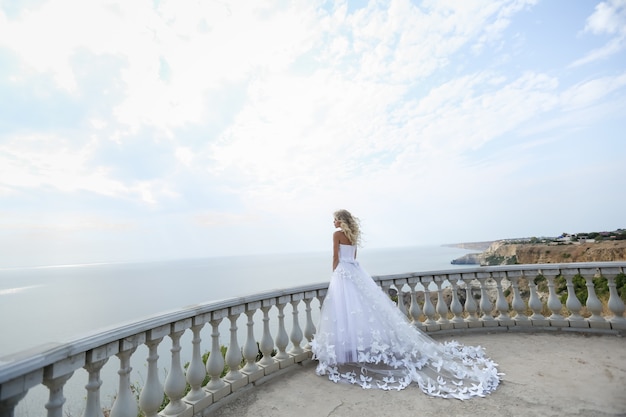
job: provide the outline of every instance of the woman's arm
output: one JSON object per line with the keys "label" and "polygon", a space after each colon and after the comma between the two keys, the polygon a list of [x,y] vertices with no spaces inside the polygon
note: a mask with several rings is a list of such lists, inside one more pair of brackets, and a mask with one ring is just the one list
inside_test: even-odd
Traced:
{"label": "woman's arm", "polygon": [[333,235],[333,261],[332,270],[334,271],[336,268],[339,262],[339,235],[340,231],[336,231]]}

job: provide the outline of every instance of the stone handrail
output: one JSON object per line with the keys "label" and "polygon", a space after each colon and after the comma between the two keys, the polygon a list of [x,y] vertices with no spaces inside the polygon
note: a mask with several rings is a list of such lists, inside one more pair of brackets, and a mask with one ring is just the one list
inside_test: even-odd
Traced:
{"label": "stone handrail", "polygon": [[[205,416],[218,408],[229,395],[274,376],[277,371],[311,358],[309,343],[315,334],[311,303],[316,299],[321,306],[328,287],[327,282],[197,305],[105,331],[60,345],[0,358],[0,417],[14,416],[17,406],[31,388],[43,384],[49,391],[48,402],[41,405],[50,417],[64,417],[64,387],[75,371],[83,367],[88,372],[83,417],[104,416],[100,401],[101,369],[111,357],[118,357],[117,395],[109,416],[114,417],[136,417],[140,410],[146,416]],[[555,329],[607,333],[626,333],[625,306],[616,289],[615,277],[626,272],[626,262],[583,263],[495,266],[377,276],[373,278],[387,291],[394,287],[403,301],[397,304],[417,328],[432,333],[478,329],[493,330],[528,329],[532,330]],[[141,344],[148,348],[146,381],[137,400],[131,386],[131,356]],[[210,352],[221,352],[219,326],[225,318],[230,322],[226,354],[209,355],[206,363],[202,360],[200,331],[208,324],[211,329]],[[159,378],[157,349],[166,336],[172,341],[167,376],[163,384]],[[185,372],[181,362],[181,336],[188,330],[192,331],[191,359]],[[609,297],[606,309],[596,295],[593,279],[599,275],[607,279]],[[586,306],[576,296],[573,279],[576,275],[584,278],[587,290]],[[556,277],[564,277],[567,288],[567,298],[564,306],[555,291]],[[547,280],[547,294],[540,294],[534,281],[538,275]],[[243,315],[247,318],[245,337],[240,336],[237,325],[238,318]],[[291,326],[286,326],[284,308],[291,304]],[[528,285],[528,298],[523,299],[520,284]],[[255,323],[254,314],[262,311],[262,323]],[[255,325],[263,337],[255,341]],[[164,396],[169,400],[167,406],[161,410]],[[272,335],[270,323],[279,330]],[[513,295],[509,304],[505,291]],[[587,311],[584,318],[581,312],[584,306]],[[229,372],[222,377],[226,364]],[[304,331],[299,325],[304,319]]]}

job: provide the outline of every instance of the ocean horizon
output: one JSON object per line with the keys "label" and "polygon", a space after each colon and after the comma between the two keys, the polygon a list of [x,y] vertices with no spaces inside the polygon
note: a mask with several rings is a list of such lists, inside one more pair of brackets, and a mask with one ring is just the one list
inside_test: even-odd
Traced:
{"label": "ocean horizon", "polygon": [[[331,255],[329,251],[319,252],[261,255],[246,255],[145,262],[122,262],[0,268],[0,325],[3,335],[0,357],[45,344],[64,342],[98,330],[197,304],[254,294],[259,292],[329,281],[331,274]],[[449,262],[471,251],[450,247],[435,245],[398,248],[359,249],[358,258],[362,266],[372,275],[383,275],[459,268]]]}
{"label": "ocean horizon", "polygon": [[[83,336],[196,304],[249,295],[260,292],[330,281],[332,257],[330,251],[318,252],[263,255],[247,255],[145,262],[120,262],[8,268],[0,268],[0,329],[2,333],[0,357],[27,351],[36,351],[52,344],[66,343]],[[450,261],[473,251],[452,247],[430,245],[414,247],[374,249],[359,248],[358,261],[372,275],[382,275],[459,269]],[[78,369],[64,388],[66,415],[82,415],[87,375],[83,369]],[[16,410],[16,417],[28,417],[38,415],[48,395],[47,389],[40,385],[32,389]],[[102,370],[102,407],[110,407],[117,391],[116,377],[119,364],[117,360],[109,360]],[[132,357],[133,379],[141,386],[145,380],[147,349],[141,345]],[[181,339],[181,360],[186,363],[191,357],[191,332],[187,330]],[[170,343],[165,339],[159,347],[160,369],[168,364]],[[220,326],[220,344],[228,343],[230,322],[225,319]],[[203,352],[209,348],[211,327],[206,325],[201,334]],[[313,300],[313,319],[317,325],[319,302]],[[243,339],[246,317],[240,317],[239,330]],[[289,313],[284,321],[289,328],[291,318]],[[258,310],[254,321],[263,318]],[[277,329],[270,329],[274,336]],[[269,314],[277,314],[274,308]]]}

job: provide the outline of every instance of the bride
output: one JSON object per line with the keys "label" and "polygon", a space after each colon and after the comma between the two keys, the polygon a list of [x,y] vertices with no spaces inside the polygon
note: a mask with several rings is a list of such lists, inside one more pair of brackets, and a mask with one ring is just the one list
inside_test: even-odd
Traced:
{"label": "bride", "polygon": [[315,372],[319,375],[327,375],[331,381],[358,384],[363,388],[402,389],[414,382],[428,395],[449,398],[467,399],[476,396],[483,396],[495,390],[501,380],[494,361],[484,356],[483,348],[462,345],[456,342],[439,343],[412,325],[389,298],[356,261],[357,247],[360,242],[359,220],[346,210],[340,210],[334,213],[334,224],[337,229],[333,235],[333,273],[321,311],[318,330],[312,343],[313,358],[319,361]]}

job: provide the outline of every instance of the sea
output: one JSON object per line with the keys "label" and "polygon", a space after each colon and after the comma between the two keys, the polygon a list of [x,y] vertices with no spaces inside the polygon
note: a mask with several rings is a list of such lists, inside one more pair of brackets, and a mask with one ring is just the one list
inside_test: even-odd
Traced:
{"label": "sea", "polygon": [[[0,358],[21,352],[40,349],[45,345],[67,342],[88,334],[197,304],[253,294],[264,291],[330,281],[332,255],[328,252],[312,252],[221,257],[145,262],[108,263],[9,268],[0,268]],[[359,248],[358,261],[372,275],[383,275],[413,272],[452,270],[464,267],[451,264],[452,260],[474,251],[446,246],[431,245],[411,247],[373,249]],[[86,375],[76,384],[76,375],[68,382],[66,397],[76,396],[74,400],[68,399],[66,415],[79,415],[85,394],[83,387],[87,380]],[[31,389],[40,393],[26,396],[16,411],[17,416],[39,415],[42,410],[31,397],[45,396],[45,388]],[[139,385],[145,374],[145,356],[141,357],[142,363],[137,364]],[[117,365],[110,360],[103,370],[103,381],[107,372],[115,375]],[[102,386],[103,393],[113,399],[117,386]],[[223,331],[222,337],[226,342],[228,333],[227,328]],[[162,357],[170,352],[161,348],[159,353]],[[133,357],[144,354],[138,352]]]}

